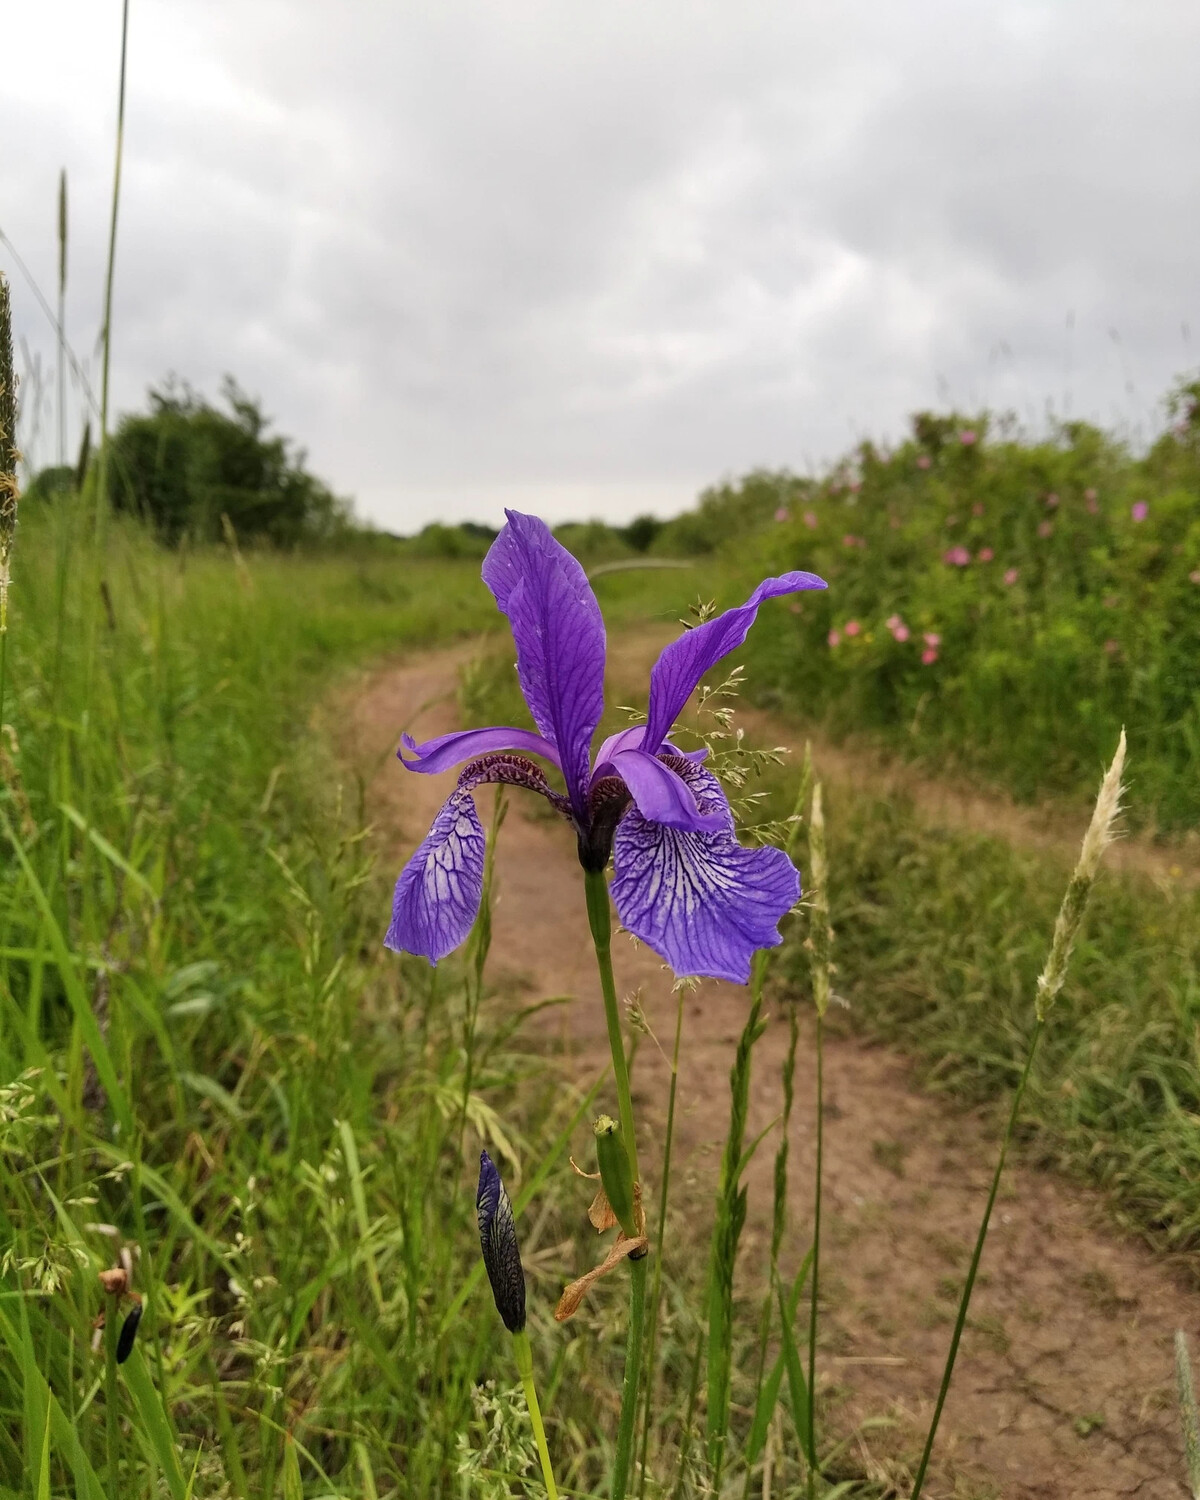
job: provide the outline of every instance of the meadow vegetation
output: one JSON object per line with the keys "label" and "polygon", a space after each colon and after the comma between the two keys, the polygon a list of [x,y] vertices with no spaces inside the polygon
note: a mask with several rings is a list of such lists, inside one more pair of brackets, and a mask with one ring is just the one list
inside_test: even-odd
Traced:
{"label": "meadow vegetation", "polygon": [[[103,494],[95,461],[33,485],[15,550],[0,715],[0,1483],[22,1497],[500,1495],[534,1491],[537,1463],[502,1331],[480,1288],[471,1160],[486,1145],[513,1186],[530,1275],[558,1277],[562,1245],[582,1240],[564,1159],[586,1137],[592,1096],[567,1087],[522,1028],[533,1010],[487,1004],[488,902],[463,955],[436,969],[381,950],[392,871],[377,869],[363,785],[348,778],[331,733],[348,668],[495,628],[495,608],[477,574],[489,527],[437,527],[409,540],[356,532],[292,446],[266,434],[259,408],[231,391],[229,416],[179,392],[116,432]],[[968,766],[1021,795],[1083,799],[1128,724],[1135,817],[1155,829],[1184,833],[1199,821],[1200,704],[1193,665],[1200,642],[1200,391],[1182,387],[1171,428],[1144,459],[1080,423],[1036,444],[957,416],[916,418],[911,440],[889,455],[866,444],[821,482],[763,472],[710,492],[678,522],[563,527],[561,538],[593,567],[609,626],[678,619],[696,594],[739,602],[751,577],[801,566],[824,574],[831,588],[776,606],[743,652],[752,693],[792,715],[942,765]],[[974,1103],[1008,1099],[1029,1055],[1034,990],[1068,869],[995,840],[925,826],[911,809],[834,785],[827,803],[830,919],[837,934],[835,995],[850,1001],[848,1017],[924,1059],[929,1082]],[[1193,1263],[1200,1239],[1197,1149],[1200,894],[1108,877],[1026,1092],[1018,1132],[1034,1157],[1104,1184],[1131,1224]],[[640,1494],[702,1494],[715,1466],[748,1493],[777,1399],[791,1406],[792,1494],[816,1494],[815,1390],[790,1336],[811,1263],[752,1319],[733,1316],[745,1104],[765,967],[733,1063],[731,1125],[710,1260],[667,1267],[650,1339],[658,1392],[644,1429]],[[613,1455],[625,1325],[609,1302],[561,1332],[539,1311],[529,1325],[558,1473],[567,1494],[603,1494]],[[509,643],[480,652],[461,682],[467,722],[521,722]],[[766,838],[795,840],[796,774],[756,761]],[[785,996],[820,990],[804,920],[792,923],[775,974]],[[146,1310],[131,1351],[118,1345],[134,1302],[101,1280],[123,1257]],[[879,1494],[860,1474],[823,1492]],[[693,563],[690,570],[611,569],[653,560]]]}
{"label": "meadow vegetation", "polygon": [[689,540],[732,552],[739,579],[803,565],[828,578],[829,591],[794,602],[790,614],[750,640],[745,656],[754,695],[843,736],[868,737],[931,768],[969,768],[1024,799],[1052,796],[1084,808],[1123,724],[1128,730],[1131,757],[1130,812],[1135,825],[1182,834],[1200,821],[1200,385],[1183,383],[1170,400],[1172,424],[1142,457],[1085,422],[1066,424],[1050,440],[1028,441],[983,417],[918,415],[910,438],[888,453],[867,442],[819,482],[765,472],[710,492],[694,517],[663,529],[654,549]]}

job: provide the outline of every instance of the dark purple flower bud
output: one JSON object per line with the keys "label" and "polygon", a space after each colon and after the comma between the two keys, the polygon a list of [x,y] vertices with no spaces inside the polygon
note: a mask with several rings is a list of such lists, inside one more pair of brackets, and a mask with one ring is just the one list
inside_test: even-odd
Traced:
{"label": "dark purple flower bud", "polygon": [[116,1364],[122,1364],[127,1360],[133,1349],[136,1334],[143,1312],[143,1306],[139,1301],[134,1306],[123,1322],[119,1335],[116,1350]]}
{"label": "dark purple flower bud", "polygon": [[526,1323],[525,1284],[512,1207],[496,1166],[485,1150],[482,1154],[477,1199],[477,1212],[483,1258],[497,1308],[508,1331],[513,1334],[521,1333]]}

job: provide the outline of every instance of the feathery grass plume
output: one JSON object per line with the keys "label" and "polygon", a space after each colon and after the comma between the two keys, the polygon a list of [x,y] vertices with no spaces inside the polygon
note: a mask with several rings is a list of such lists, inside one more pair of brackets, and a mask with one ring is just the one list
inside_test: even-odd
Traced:
{"label": "feathery grass plume", "polygon": [[1121,780],[1126,752],[1126,734],[1122,729],[1116,753],[1100,788],[1090,824],[1084,837],[1079,858],[1057,917],[1050,953],[1037,985],[1036,1006],[1039,1022],[1044,1019],[1062,987],[1074,945],[1103,854],[1114,838],[1113,826],[1120,809],[1123,788]]}
{"label": "feathery grass plume", "polygon": [[0,272],[0,637],[7,632],[7,606],[11,575],[11,559],[15,540],[19,491],[17,473],[20,455],[16,446],[16,382],[13,367],[11,303],[7,279]]}
{"label": "feathery grass plume", "polygon": [[1200,1500],[1200,1412],[1197,1407],[1191,1362],[1186,1337],[1182,1330],[1177,1330],[1174,1340],[1177,1393],[1183,1434],[1189,1486],[1193,1500]]}
{"label": "feathery grass plume", "polygon": [[1194,1500],[1200,1500],[1200,1412],[1197,1407],[1191,1362],[1186,1337],[1182,1330],[1177,1330],[1174,1341],[1177,1389],[1190,1489]]}
{"label": "feathery grass plume", "polygon": [[963,1288],[939,1392],[909,1500],[919,1500],[951,1380],[1008,1151],[1049,1009],[1062,987],[1072,951],[1104,851],[1113,840],[1112,826],[1120,805],[1122,775],[1126,751],[1126,736],[1122,729],[1116,753],[1103,780],[1079,856],[1057,918],[1048,959],[1036,986],[1036,1016],[1009,1115]]}

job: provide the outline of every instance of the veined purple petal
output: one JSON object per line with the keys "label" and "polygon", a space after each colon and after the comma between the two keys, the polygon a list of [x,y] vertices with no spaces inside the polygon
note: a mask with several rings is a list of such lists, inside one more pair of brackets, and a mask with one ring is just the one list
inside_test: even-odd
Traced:
{"label": "veined purple petal", "polygon": [[689,785],[672,769],[661,760],[638,749],[624,749],[610,757],[613,768],[626,784],[638,810],[645,819],[673,828],[712,832],[729,826],[729,812],[727,806],[701,810]]}
{"label": "veined purple petal", "polygon": [[524,696],[541,734],[556,747],[572,806],[581,822],[585,816],[591,741],[603,711],[605,632],[599,607],[582,567],[537,518],[509,510],[506,524],[484,560],[483,578],[510,622],[518,655],[518,673]]}
{"label": "veined purple petal", "polygon": [[[403,734],[398,757],[407,769],[423,773],[437,773],[477,757],[495,752],[514,751],[539,755],[558,765],[558,755],[553,745],[534,732],[511,727],[492,727],[449,733],[417,744],[409,734]],[[406,749],[415,759],[404,759]]]}
{"label": "veined purple petal", "polygon": [[622,750],[640,748],[645,735],[645,725],[634,725],[609,736],[603,741],[596,755],[593,772],[593,780],[611,772],[605,769],[611,765],[611,757]]}
{"label": "veined purple petal", "polygon": [[[645,736],[645,725],[636,725],[610,736],[603,741],[595,759],[592,775],[593,782],[603,776],[613,774],[612,757],[623,750],[640,749]],[[680,758],[701,764],[709,755],[707,746],[690,752],[681,749],[666,738],[661,748]]]}
{"label": "veined purple petal", "polygon": [[813,573],[791,572],[781,576],[769,578],[761,582],[744,604],[692,629],[664,648],[651,672],[648,721],[642,748],[651,753],[657,752],[692,693],[703,677],[717,662],[744,642],[762,602],[770,598],[799,591],[826,588],[826,582]]}
{"label": "veined purple petal", "polygon": [[443,805],[430,830],[405,867],[396,883],[392,920],[383,942],[390,949],[422,956],[435,964],[465,941],[478,912],[482,894],[486,840],[470,791],[458,786]]}
{"label": "veined purple petal", "polygon": [[648,821],[632,807],[617,827],[614,845],[615,874],[610,891],[625,928],[663,957],[678,976],[707,976],[747,983],[754,951],[779,944],[778,922],[800,896],[799,873],[779,848],[746,848],[738,844],[723,793],[712,774],[690,763],[681,773],[696,794],[701,808],[725,807],[726,827],[712,834],[672,828]]}

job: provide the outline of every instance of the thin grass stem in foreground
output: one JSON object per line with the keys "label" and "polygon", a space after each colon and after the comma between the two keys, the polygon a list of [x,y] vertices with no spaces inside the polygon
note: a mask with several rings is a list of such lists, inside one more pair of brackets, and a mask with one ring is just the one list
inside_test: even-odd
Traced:
{"label": "thin grass stem in foreground", "polygon": [[1120,808],[1127,737],[1122,730],[1116,754],[1103,781],[1077,863],[1060,908],[1047,961],[1037,983],[1036,1017],[1002,1142],[961,1297],[938,1397],[911,1493],[911,1500],[919,1500],[951,1381],[997,1193],[1008,1150],[1047,1015],[1061,989],[1103,853],[1113,839],[1113,825]]}
{"label": "thin grass stem in foreground", "polygon": [[749,1102],[753,1049],[767,1027],[761,1014],[768,953],[761,949],[752,959],[750,1005],[730,1073],[730,1119],[722,1160],[708,1270],[707,1434],[706,1443],[707,1458],[713,1490],[719,1494],[728,1435],[731,1396],[733,1323],[732,1314],[733,1284],[737,1250],[747,1210],[747,1189],[740,1185],[746,1163],[745,1136]]}
{"label": "thin grass stem in foreground", "polygon": [[819,1312],[819,1284],[823,1182],[823,1023],[830,999],[831,952],[833,935],[829,920],[828,875],[822,784],[818,781],[814,784],[809,827],[809,859],[813,889],[811,931],[808,943],[816,1019],[815,1036],[816,1093],[814,1203],[808,1350],[806,1438],[808,1466],[807,1491],[810,1498],[815,1496],[818,1465],[815,1414],[816,1374],[815,1370]]}
{"label": "thin grass stem in foreground", "polygon": [[[661,1244],[659,1254],[656,1258],[651,1294],[645,1378],[646,1382],[640,1462],[639,1500],[646,1494],[648,1451],[656,1373],[655,1364],[662,1281],[663,1253]],[[681,983],[677,985],[677,1009],[669,1091],[658,1221],[661,1233],[666,1224],[669,1196],[679,1062],[685,999],[689,987]]]}

